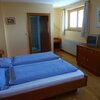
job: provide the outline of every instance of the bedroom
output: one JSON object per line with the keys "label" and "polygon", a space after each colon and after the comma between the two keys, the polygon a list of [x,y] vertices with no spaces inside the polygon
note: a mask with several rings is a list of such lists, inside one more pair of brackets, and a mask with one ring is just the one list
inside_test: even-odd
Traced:
{"label": "bedroom", "polygon": [[[61,24],[60,20],[62,20],[59,18],[60,16],[60,10],[61,9],[57,8],[54,9],[52,5],[46,4],[41,4],[19,3],[0,3],[0,36],[0,45],[2,49],[3,49],[5,54],[4,53],[5,58],[6,56],[10,57],[18,55],[28,54],[29,52],[29,48],[27,28],[27,22],[26,13],[50,13],[50,18],[51,22],[50,24],[51,38],[51,42],[52,48],[53,50],[53,37],[61,37],[61,33],[60,35],[61,29]],[[95,16],[94,16],[96,12],[96,7],[99,7],[99,0],[93,1],[91,0],[90,3],[91,8],[89,12],[90,12],[90,33],[99,33],[100,29],[95,27]],[[85,40],[84,39],[80,37],[80,33],[70,32],[69,34],[67,31],[63,39],[67,38],[68,40],[72,40],[77,42],[77,40],[79,40],[78,42],[85,42]],[[5,20],[6,17],[15,17],[15,24],[11,25],[6,25]],[[64,50],[66,49],[66,46],[64,45],[62,45]],[[53,9],[55,13],[55,15],[54,13],[55,17],[53,15]],[[55,31],[58,29],[60,31]],[[100,80],[97,76],[96,78]],[[59,17],[57,17],[55,16],[57,16],[59,15]],[[56,20],[54,19],[57,18]],[[54,26],[57,25],[56,27]],[[99,89],[98,92],[99,94]]]}

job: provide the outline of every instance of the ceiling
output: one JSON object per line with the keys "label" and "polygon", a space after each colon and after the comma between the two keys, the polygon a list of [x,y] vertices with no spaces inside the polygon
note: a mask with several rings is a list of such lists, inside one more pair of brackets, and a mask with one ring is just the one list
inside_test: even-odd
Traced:
{"label": "ceiling", "polygon": [[68,5],[79,1],[81,0],[0,0],[2,2],[24,2],[37,3],[49,4],[53,4],[53,7],[62,7],[66,5]]}

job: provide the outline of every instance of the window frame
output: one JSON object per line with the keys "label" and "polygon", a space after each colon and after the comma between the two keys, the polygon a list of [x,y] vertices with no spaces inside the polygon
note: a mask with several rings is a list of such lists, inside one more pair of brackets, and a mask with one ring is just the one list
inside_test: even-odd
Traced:
{"label": "window frame", "polygon": [[[80,10],[84,10],[84,9],[83,5],[82,7],[80,7],[70,10],[68,10],[68,29],[66,30],[73,31],[79,31],[80,32],[82,28],[83,27],[78,27],[78,15]],[[74,29],[74,27],[70,27],[70,13],[75,11],[76,11],[77,11],[77,25]],[[65,22],[65,24],[66,24],[66,23]]]}

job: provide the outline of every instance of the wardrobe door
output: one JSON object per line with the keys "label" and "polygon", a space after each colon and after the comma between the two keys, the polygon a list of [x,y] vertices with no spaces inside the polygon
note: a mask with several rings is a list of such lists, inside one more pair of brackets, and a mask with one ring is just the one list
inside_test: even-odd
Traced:
{"label": "wardrobe door", "polygon": [[49,17],[47,16],[40,16],[40,30],[41,44],[41,51],[43,52],[52,50],[51,49],[51,41],[49,29]]}

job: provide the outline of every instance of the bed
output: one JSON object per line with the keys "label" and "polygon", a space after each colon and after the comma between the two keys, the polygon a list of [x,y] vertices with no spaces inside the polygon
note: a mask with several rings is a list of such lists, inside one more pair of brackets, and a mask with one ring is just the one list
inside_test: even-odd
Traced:
{"label": "bed", "polygon": [[[8,89],[1,90],[0,93],[0,100],[20,100],[25,99],[25,100],[29,99],[31,100],[35,99],[38,100],[43,99],[56,95],[66,92],[72,91],[77,89],[78,88],[85,86],[86,86],[87,82],[87,78],[84,74],[83,72],[76,68],[72,65],[70,63],[66,62],[63,60],[59,58],[55,58],[55,59],[37,62],[35,63],[36,62],[27,63],[19,65],[14,66],[10,66],[9,69],[11,69],[10,71],[10,75],[13,76],[11,81],[8,83],[10,84]],[[23,71],[28,74],[27,75],[26,77],[24,73],[23,75]],[[32,75],[31,72],[34,71],[34,72]],[[44,68],[46,70],[41,70]],[[37,70],[40,69],[39,71]],[[29,70],[29,74],[28,72]],[[42,75],[42,79],[41,77]]]}
{"label": "bed", "polygon": [[53,59],[57,59],[60,57],[58,56],[52,52],[50,51],[46,52],[38,53],[33,54],[29,54],[18,56],[13,57],[11,58],[12,60],[13,67],[14,66],[23,64],[34,63],[46,61],[55,60]]}

